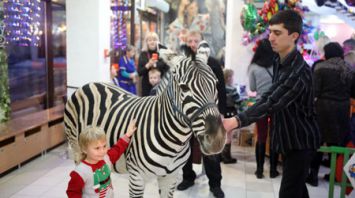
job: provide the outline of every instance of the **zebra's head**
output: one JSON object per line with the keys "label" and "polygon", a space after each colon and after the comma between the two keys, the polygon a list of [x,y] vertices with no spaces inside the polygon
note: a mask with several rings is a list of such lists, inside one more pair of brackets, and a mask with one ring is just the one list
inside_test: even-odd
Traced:
{"label": "zebra's head", "polygon": [[199,46],[195,57],[186,57],[182,55],[179,55],[167,49],[160,49],[159,54],[170,67],[171,75],[167,88],[167,92],[173,112],[181,123],[190,128],[188,135],[191,135],[191,130],[200,143],[201,151],[207,155],[219,153],[224,147],[226,133],[223,127],[220,113],[217,106],[218,100],[217,83],[217,79],[212,70],[207,64],[207,62],[210,50],[208,44],[204,41],[202,41]]}

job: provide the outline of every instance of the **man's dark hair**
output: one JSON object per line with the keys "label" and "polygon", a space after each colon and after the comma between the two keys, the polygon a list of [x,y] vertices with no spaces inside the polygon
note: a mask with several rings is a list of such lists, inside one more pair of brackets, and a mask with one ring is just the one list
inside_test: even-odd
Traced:
{"label": "man's dark hair", "polygon": [[278,12],[274,15],[272,17],[269,22],[269,25],[272,25],[283,24],[284,28],[288,30],[288,34],[292,34],[292,33],[296,32],[300,34],[302,33],[302,29],[303,23],[302,18],[299,14],[298,12],[291,10],[284,10]]}
{"label": "man's dark hair", "polygon": [[258,65],[262,67],[268,68],[268,67],[272,66],[273,60],[275,56],[275,52],[273,52],[270,42],[268,39],[264,39],[262,40],[261,40],[255,52],[251,61],[251,63],[257,64]]}
{"label": "man's dark hair", "polygon": [[343,53],[344,54],[343,48],[341,46],[338,42],[332,42],[328,43],[328,44],[324,46],[324,53],[325,59],[329,59],[331,58],[338,57],[342,58],[344,57]]}

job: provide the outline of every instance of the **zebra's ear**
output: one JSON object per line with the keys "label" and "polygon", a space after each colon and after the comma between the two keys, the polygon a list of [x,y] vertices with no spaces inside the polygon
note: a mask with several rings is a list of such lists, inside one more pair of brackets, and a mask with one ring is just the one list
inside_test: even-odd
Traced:
{"label": "zebra's ear", "polygon": [[201,60],[207,64],[208,58],[210,54],[210,48],[208,44],[208,43],[204,40],[200,42],[197,50],[196,57],[201,59]]}
{"label": "zebra's ear", "polygon": [[168,49],[168,48],[160,43],[158,43],[158,50],[161,49]]}
{"label": "zebra's ear", "polygon": [[178,58],[182,56],[179,55],[175,52],[169,49],[160,48],[159,50],[159,54],[160,56],[164,61],[170,68],[170,69],[173,73],[174,71],[175,66],[178,61]]}

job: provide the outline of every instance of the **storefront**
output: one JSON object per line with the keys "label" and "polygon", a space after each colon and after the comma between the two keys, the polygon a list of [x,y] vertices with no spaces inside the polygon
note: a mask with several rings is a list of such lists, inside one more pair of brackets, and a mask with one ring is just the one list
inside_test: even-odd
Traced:
{"label": "storefront", "polygon": [[[2,44],[6,57],[6,61],[2,63],[2,71],[5,71],[7,63],[7,72],[2,73],[2,86],[6,87],[6,73],[7,73],[9,91],[8,98],[5,93],[2,101],[7,103],[2,105],[3,107],[8,106],[10,100],[11,113],[6,115],[13,118],[33,112],[36,112],[65,102],[66,91],[66,20],[65,1],[42,1],[38,0],[25,2],[8,0],[1,3],[1,21],[3,25],[1,33],[4,44]],[[8,111],[8,109],[2,111]]]}

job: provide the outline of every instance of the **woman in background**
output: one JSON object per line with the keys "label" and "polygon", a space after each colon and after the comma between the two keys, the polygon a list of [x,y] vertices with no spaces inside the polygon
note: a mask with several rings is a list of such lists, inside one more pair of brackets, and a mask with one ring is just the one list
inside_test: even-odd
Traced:
{"label": "woman in background", "polygon": [[164,74],[168,69],[168,67],[159,57],[158,48],[159,38],[158,40],[158,35],[154,32],[148,32],[145,37],[141,54],[140,53],[138,64],[138,73],[142,78],[142,96],[149,96],[152,88],[151,84],[149,83],[149,79],[148,74],[149,70],[153,68],[157,68],[161,73],[162,78]]}
{"label": "woman in background", "polygon": [[[314,71],[313,80],[315,103],[318,125],[321,133],[322,143],[324,143],[328,146],[344,146],[346,138],[350,135],[350,94],[352,78],[352,72],[350,67],[344,60],[344,51],[338,42],[331,42],[324,46],[324,52],[325,60],[315,66]],[[306,182],[313,186],[318,186],[318,175],[323,153],[319,152],[318,151],[311,164],[309,175]]]}
{"label": "woman in background", "polygon": [[[249,75],[249,82],[251,91],[257,91],[256,100],[259,100],[263,94],[268,91],[272,84],[272,80],[273,72],[272,65],[275,54],[271,47],[270,41],[267,39],[262,39],[259,44],[252,59],[248,69]],[[257,169],[255,173],[256,177],[259,179],[264,177],[263,173],[263,169],[265,158],[266,141],[267,139],[269,128],[269,121],[270,117],[264,117],[256,122],[257,130],[257,140],[255,148],[255,153],[257,165]],[[277,153],[270,150],[270,177],[273,178],[277,177],[279,174],[277,171],[277,163],[278,157]],[[269,143],[272,144],[272,142]]]}

